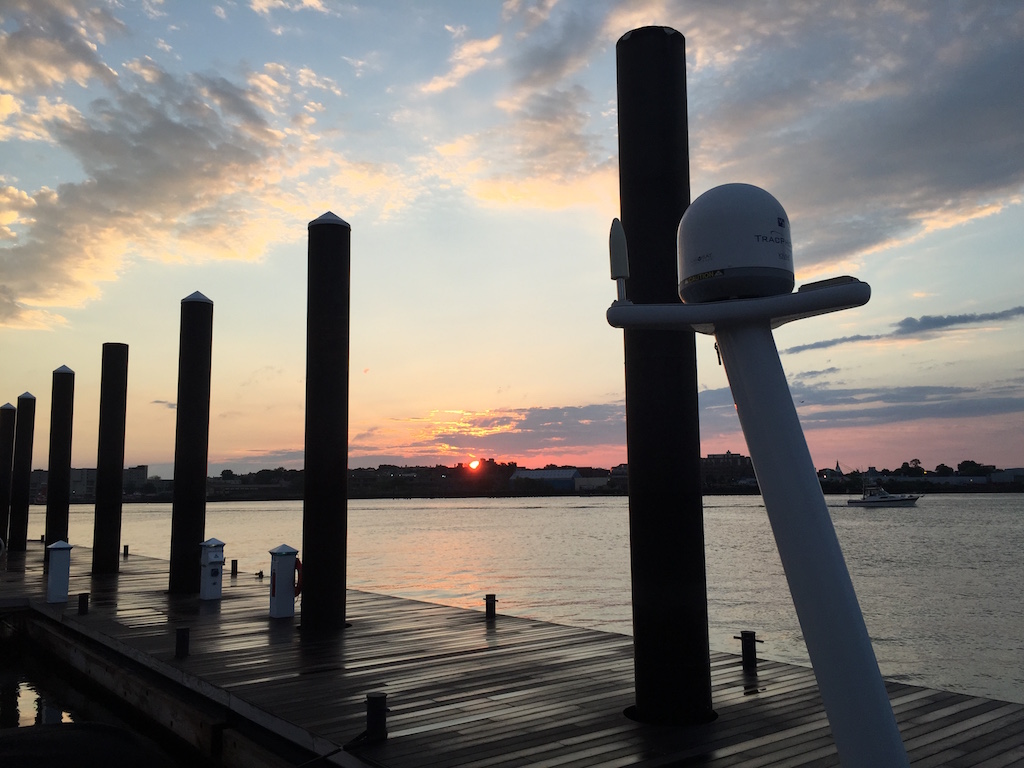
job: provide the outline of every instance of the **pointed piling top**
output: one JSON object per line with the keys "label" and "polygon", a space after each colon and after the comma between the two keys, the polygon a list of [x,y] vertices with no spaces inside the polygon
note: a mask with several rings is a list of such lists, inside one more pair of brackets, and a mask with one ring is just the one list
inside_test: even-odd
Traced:
{"label": "pointed piling top", "polygon": [[308,224],[308,228],[321,225],[333,225],[342,226],[351,229],[350,225],[331,211],[327,211],[322,215]]}
{"label": "pointed piling top", "polygon": [[182,300],[182,303],[191,302],[200,302],[204,303],[213,304],[213,302],[199,291],[197,291]]}
{"label": "pointed piling top", "polygon": [[64,540],[61,540],[49,545],[46,548],[50,550],[68,550],[72,549],[75,545],[70,545],[68,541]]}
{"label": "pointed piling top", "polygon": [[268,551],[270,555],[280,555],[297,554],[298,550],[286,544],[282,544]]}
{"label": "pointed piling top", "polygon": [[69,374],[74,375],[74,371],[67,366],[63,365],[52,372],[55,374]]}
{"label": "pointed piling top", "polygon": [[8,402],[9,403],[6,403],[2,406],[0,406],[0,410],[16,410],[15,406]]}
{"label": "pointed piling top", "polygon": [[26,391],[26,392],[19,396],[18,400],[35,400],[36,398],[31,393]]}

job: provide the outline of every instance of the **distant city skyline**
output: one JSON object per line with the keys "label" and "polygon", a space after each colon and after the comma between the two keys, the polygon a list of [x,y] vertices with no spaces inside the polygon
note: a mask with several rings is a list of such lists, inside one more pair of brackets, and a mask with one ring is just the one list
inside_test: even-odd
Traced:
{"label": "distant city skyline", "polygon": [[[198,290],[214,302],[210,471],[301,466],[304,437],[306,225],[329,209],[352,224],[350,465],[454,465],[485,457],[532,467],[553,463],[609,467],[626,462],[622,333],[607,326],[603,313],[616,293],[608,277],[607,238],[618,205],[615,43],[630,28],[669,25],[686,36],[691,196],[728,181],[757,184],[780,200],[791,220],[797,283],[849,273],[871,284],[874,296],[865,307],[780,327],[775,336],[816,466],[892,466],[916,457],[929,467],[967,459],[1007,467],[1024,466],[1024,258],[1024,107],[1018,76],[1024,69],[1024,5],[1009,0],[970,4],[784,2],[740,5],[701,0],[597,0],[336,4],[313,0],[229,0],[212,4],[120,3],[85,0],[12,0],[0,16],[0,393],[0,404],[29,391],[37,397],[33,467],[47,466],[51,372],[64,364],[76,372],[73,465],[95,465],[102,343],[129,344],[126,465],[148,464],[167,477],[173,465],[180,300]],[[712,338],[697,338],[702,453],[747,452]]]}

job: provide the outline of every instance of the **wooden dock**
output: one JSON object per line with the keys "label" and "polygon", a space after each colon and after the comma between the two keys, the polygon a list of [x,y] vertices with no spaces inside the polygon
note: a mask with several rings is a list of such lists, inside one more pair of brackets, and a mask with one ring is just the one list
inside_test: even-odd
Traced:
{"label": "wooden dock", "polygon": [[[839,762],[812,672],[808,668],[761,660],[756,676],[743,673],[738,655],[711,654],[715,722],[695,727],[650,726],[630,721],[622,712],[634,702],[631,637],[499,615],[491,623],[479,612],[354,591],[348,596],[348,630],[333,636],[304,635],[300,619],[269,619],[268,581],[246,574],[224,580],[223,599],[207,602],[167,595],[167,562],[135,555],[123,560],[119,577],[90,577],[88,549],[74,549],[69,603],[46,605],[41,544],[31,543],[26,557],[13,555],[0,578],[0,613],[20,614],[36,645],[48,648],[129,700],[172,698],[185,702],[193,716],[166,715],[202,749],[235,764],[296,765],[319,755],[316,765],[411,767],[416,766],[552,766],[604,768],[619,766],[835,766]],[[887,688],[913,766],[1024,766],[1024,705],[888,682]],[[387,740],[343,748],[365,730],[367,693],[387,693]],[[176,630],[189,628],[189,656],[175,658]],[[90,593],[89,613],[79,615],[78,594]],[[283,756],[282,744],[294,746],[295,754]],[[129,678],[142,681],[132,692]]]}

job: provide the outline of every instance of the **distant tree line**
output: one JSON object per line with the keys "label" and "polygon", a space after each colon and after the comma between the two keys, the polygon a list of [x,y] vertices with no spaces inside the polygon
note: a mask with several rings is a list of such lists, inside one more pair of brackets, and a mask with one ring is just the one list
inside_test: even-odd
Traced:
{"label": "distant tree line", "polygon": [[[584,477],[607,476],[609,481],[606,485],[578,492],[555,489],[545,481],[529,478],[512,478],[519,467],[516,462],[504,463],[485,458],[474,464],[460,463],[454,466],[403,466],[384,464],[374,468],[348,469],[347,496],[352,499],[395,498],[436,498],[583,495],[626,495],[628,491],[625,473],[593,468],[548,464],[543,469],[574,469]],[[302,500],[304,488],[304,470],[279,468],[240,474],[228,469],[208,479],[208,500]],[[925,470],[917,458],[903,462],[899,468],[878,470],[873,477],[898,479],[901,490],[954,491],[1024,491],[1020,484],[993,485],[984,483],[968,487],[961,484],[936,485],[933,478],[988,478],[997,468],[970,460],[961,461],[955,469],[941,463],[932,471]],[[739,454],[724,454],[714,458],[702,459],[702,492],[707,495],[726,494],[759,494],[750,458]],[[857,470],[838,473],[833,470],[819,470],[819,479],[825,493],[860,493],[867,473]],[[156,500],[170,500],[170,489],[156,477],[141,490],[143,495]]]}

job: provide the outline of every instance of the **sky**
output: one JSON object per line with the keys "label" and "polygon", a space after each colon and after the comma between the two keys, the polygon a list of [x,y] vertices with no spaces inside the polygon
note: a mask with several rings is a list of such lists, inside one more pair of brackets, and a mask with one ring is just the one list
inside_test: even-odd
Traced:
{"label": "sky", "polygon": [[[152,474],[173,475],[180,300],[198,290],[215,302],[209,472],[303,467],[307,224],[329,209],[352,225],[349,466],[456,464],[483,457],[533,468],[553,464],[610,467],[626,461],[622,333],[604,320],[616,290],[608,275],[608,228],[618,211],[615,44],[628,30],[649,25],[671,26],[686,37],[691,194],[733,181],[761,185],[780,201],[790,217],[797,283],[849,273],[872,284],[872,299],[865,307],[785,325],[774,333],[816,467],[893,468],[917,458],[926,469],[970,460],[1002,467],[1024,467],[1024,6],[1015,0],[980,2],[722,2],[718,0],[535,0],[341,3],[324,0],[236,0],[232,2],[0,0],[0,403],[30,391],[37,399],[33,467],[47,466],[52,371],[65,364],[76,372],[72,466],[95,467],[102,343],[129,344],[126,465],[148,464]],[[699,336],[697,354],[702,454],[747,451],[712,338]]]}

